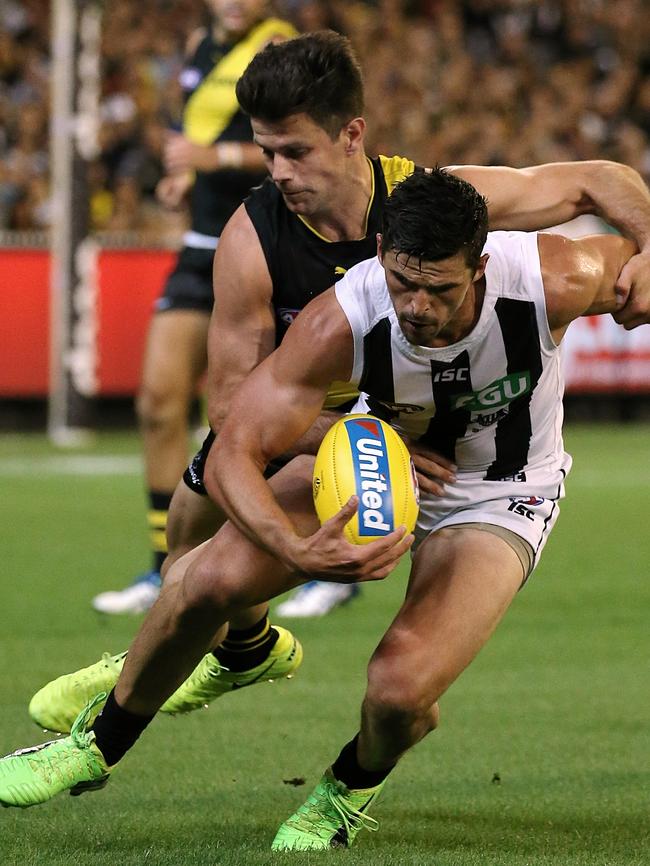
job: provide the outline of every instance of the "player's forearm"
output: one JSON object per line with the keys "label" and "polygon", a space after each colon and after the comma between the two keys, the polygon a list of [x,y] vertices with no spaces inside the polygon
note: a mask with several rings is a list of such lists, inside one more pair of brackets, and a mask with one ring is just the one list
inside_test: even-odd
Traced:
{"label": "player's forearm", "polygon": [[632,168],[618,163],[606,161],[600,161],[586,164],[589,168],[585,175],[584,193],[590,204],[590,210],[618,229],[623,235],[635,241],[640,251],[650,249],[650,191],[639,174]]}
{"label": "player's forearm", "polygon": [[265,168],[263,157],[259,146],[248,142],[218,142],[213,147],[213,170],[224,170],[228,169],[252,172],[263,172]]}
{"label": "player's forearm", "polygon": [[228,436],[217,439],[209,455],[205,476],[205,484],[211,498],[220,504],[233,524],[256,545],[266,550],[288,565],[292,566],[291,549],[299,537],[290,519],[278,504],[269,485],[264,477],[262,464],[240,448],[234,447]]}
{"label": "player's forearm", "polygon": [[247,141],[220,141],[208,147],[196,146],[193,150],[192,157],[192,164],[196,170],[209,173],[216,171],[240,171],[263,172],[265,168],[262,152],[257,145]]}
{"label": "player's forearm", "polygon": [[183,171],[194,171],[210,174],[220,170],[228,170],[254,172],[263,172],[265,167],[259,147],[249,142],[219,142],[209,145],[199,145],[180,135],[174,134],[169,136],[164,155],[165,169],[173,175]]}
{"label": "player's forearm", "polygon": [[547,228],[565,222],[585,213],[597,214],[636,242],[641,250],[650,243],[650,194],[639,174],[627,166],[605,160],[595,161],[556,163],[517,169],[507,167],[455,166],[450,170],[471,183],[487,198],[490,229],[532,231]]}

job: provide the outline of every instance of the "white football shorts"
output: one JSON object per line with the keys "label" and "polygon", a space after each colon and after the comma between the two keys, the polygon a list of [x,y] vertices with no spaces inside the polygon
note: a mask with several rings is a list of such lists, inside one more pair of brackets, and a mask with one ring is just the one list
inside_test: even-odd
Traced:
{"label": "white football shorts", "polygon": [[484,481],[474,473],[459,473],[455,483],[446,485],[444,496],[421,495],[420,507],[412,553],[416,551],[419,544],[432,532],[455,525],[477,523],[496,526],[508,530],[523,539],[531,548],[533,560],[530,572],[537,566],[543,549],[559,514],[559,501],[565,496],[564,481],[571,467],[571,457],[565,453],[559,467],[528,470],[511,479]]}

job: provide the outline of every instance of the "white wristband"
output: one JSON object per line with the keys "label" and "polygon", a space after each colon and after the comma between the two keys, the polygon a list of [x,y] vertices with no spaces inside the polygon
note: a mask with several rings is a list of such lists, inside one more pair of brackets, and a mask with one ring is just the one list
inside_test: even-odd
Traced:
{"label": "white wristband", "polygon": [[242,167],[244,160],[244,155],[242,145],[237,142],[221,142],[216,145],[216,149],[219,163],[218,168],[221,169],[232,168],[236,169]]}

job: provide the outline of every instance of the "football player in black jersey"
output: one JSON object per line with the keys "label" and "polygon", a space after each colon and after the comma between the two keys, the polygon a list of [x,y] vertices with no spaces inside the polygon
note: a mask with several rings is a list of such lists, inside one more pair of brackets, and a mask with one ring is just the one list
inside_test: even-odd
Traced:
{"label": "football player in black jersey", "polygon": [[234,85],[254,54],[269,42],[295,35],[295,29],[287,22],[267,16],[267,0],[207,0],[213,26],[194,32],[189,40],[180,80],[185,99],[182,133],[169,132],[164,154],[166,171],[156,190],[161,204],[174,209],[189,194],[191,221],[174,269],[166,281],[149,327],[137,408],[144,449],[145,476],[149,507],[147,516],[153,560],[149,569],[124,590],[101,593],[93,599],[93,607],[104,613],[137,613],[149,608],[159,593],[161,566],[167,552],[166,525],[170,499],[187,463],[189,407],[206,366],[206,342],[212,303],[212,263],[216,246],[224,225],[251,188],[264,178],[264,163],[258,147],[253,144],[250,121],[237,105]]}
{"label": "football player in black jersey", "polygon": [[[374,255],[377,231],[385,200],[377,193],[417,170],[411,161],[397,157],[369,160],[364,151],[363,97],[360,70],[346,38],[321,32],[269,47],[256,56],[237,86],[239,102],[251,116],[256,141],[261,147],[270,178],[239,207],[224,229],[214,262],[215,307],[209,331],[208,418],[218,432],[235,391],[248,374],[273,351],[287,320],[339,278],[345,267]],[[183,677],[190,673],[192,649],[186,657],[180,649],[183,624],[172,615],[165,587],[152,619],[146,618],[126,661],[125,676],[103,717],[121,713],[121,743],[125,750],[161,704],[163,711],[182,712],[201,707],[225,692],[273,676],[287,675],[295,669],[300,650],[288,632],[269,627],[266,602],[235,614],[223,645],[224,629],[214,636],[211,651],[172,696]],[[629,260],[619,278],[619,289],[627,299],[615,318],[631,327],[650,319],[650,270],[644,246],[650,238],[650,195],[635,171],[609,162],[546,165],[520,170],[501,167],[455,167],[452,172],[472,182],[487,199],[491,228],[530,230],[556,224],[584,212],[598,212],[635,239],[642,252]],[[29,712],[41,726],[66,732],[87,699],[112,687],[125,660],[123,654],[47,684],[34,698]],[[168,536],[172,553],[168,562],[205,541],[226,517],[203,491],[203,471],[211,440],[175,492]],[[434,494],[453,482],[453,466],[421,446],[413,455],[424,487]],[[313,454],[337,412],[326,408],[293,450]],[[170,598],[177,591],[174,586],[203,548],[180,561],[168,580]],[[208,465],[205,481],[210,493],[219,490]],[[293,285],[304,285],[304,296],[295,293]],[[348,397],[335,388],[333,401]]]}

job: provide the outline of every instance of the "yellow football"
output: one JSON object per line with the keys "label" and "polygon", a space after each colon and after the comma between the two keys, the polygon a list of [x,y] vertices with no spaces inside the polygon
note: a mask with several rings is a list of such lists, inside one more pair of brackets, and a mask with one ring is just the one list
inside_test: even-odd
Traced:
{"label": "yellow football", "polygon": [[360,499],[357,514],[345,525],[344,534],[353,544],[365,544],[385,536],[401,525],[406,526],[408,533],[414,529],[418,513],[418,488],[415,472],[408,449],[403,441],[390,425],[373,416],[364,414],[352,414],[344,417],[335,423],[324,437],[317,454],[313,473],[313,494],[316,511],[321,524],[338,513],[351,496],[355,495]]}

